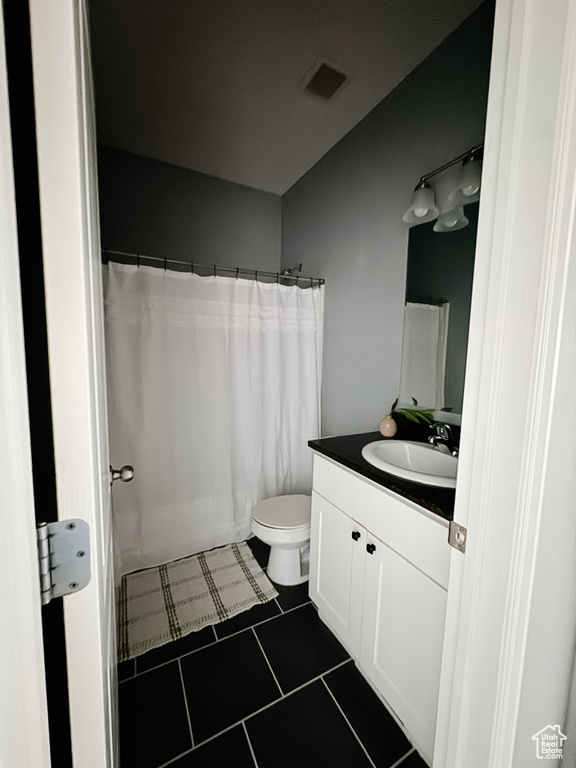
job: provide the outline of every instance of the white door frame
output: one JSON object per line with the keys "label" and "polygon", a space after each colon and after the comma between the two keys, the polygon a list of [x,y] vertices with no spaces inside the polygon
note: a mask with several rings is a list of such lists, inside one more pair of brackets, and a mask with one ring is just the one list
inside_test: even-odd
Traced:
{"label": "white door frame", "polygon": [[[561,520],[572,500],[550,465],[550,420],[562,405],[557,396],[571,371],[571,364],[560,366],[564,323],[575,282],[567,280],[571,257],[576,132],[573,128],[576,79],[575,0],[498,0],[497,5],[474,293],[463,422],[462,451],[455,516],[469,527],[467,555],[452,554],[451,585],[435,766],[439,768],[520,768],[515,760],[516,736],[524,712],[522,703],[534,670],[525,664],[537,633],[534,618],[535,599],[545,579],[541,567],[548,518],[543,502],[555,479]],[[33,661],[19,685],[0,691],[0,711],[24,712],[38,726],[29,743],[18,733],[20,749],[37,747],[39,754],[46,754],[41,661],[33,646],[26,645]],[[65,76],[61,91],[46,89],[43,107],[52,129],[39,136],[40,141],[55,142],[61,153],[60,173],[44,177],[44,196],[56,193],[63,178],[82,179],[82,170],[66,155],[64,138],[71,107],[64,105],[62,91],[69,94],[69,80]],[[10,389],[2,368],[3,383],[16,405],[16,416],[5,411],[6,398],[0,401],[0,418],[10,422],[22,467],[0,491],[14,490],[14,501],[31,517],[28,435],[21,387]],[[32,14],[50,27],[66,14],[63,39],[44,50],[47,60],[70,72],[78,54],[70,45],[76,0],[32,0]],[[0,291],[8,292],[7,324],[0,324],[1,363],[8,361],[16,372],[16,384],[22,384],[21,318],[13,290],[17,274],[9,259],[7,281],[1,281]],[[88,709],[80,699],[79,658],[72,661],[72,720],[92,717],[102,743],[108,730],[105,686],[91,673],[89,690],[98,694]],[[31,575],[16,582],[26,601],[19,607],[17,643],[39,631],[39,605],[34,612]],[[75,506],[94,490],[92,480],[83,481],[85,463],[77,467]],[[48,270],[72,268],[59,253],[47,252]],[[20,569],[15,547],[11,548],[0,568]],[[568,459],[573,456],[570,426],[560,437]],[[98,617],[86,615],[95,643],[99,643]],[[573,604],[560,635],[566,637],[573,622]],[[22,538],[24,553],[31,560],[31,534]],[[21,755],[7,765],[42,765],[36,760],[24,761]],[[92,765],[107,765],[96,753],[88,754]],[[83,332],[71,327],[59,331],[62,338],[67,335]],[[558,713],[561,717],[563,691],[557,692]],[[69,372],[76,372],[78,361],[68,360]],[[10,196],[3,173],[1,194]],[[0,120],[6,119],[6,105],[0,102]]]}
{"label": "white door frame", "polygon": [[105,375],[101,250],[99,231],[95,121],[86,4],[84,0],[29,0],[45,293],[58,510],[58,519],[81,518],[90,526],[91,579],[86,589],[64,597],[64,608],[72,751],[74,768],[113,768],[117,763],[115,600]]}
{"label": "white door frame", "polygon": [[[531,735],[550,724],[564,725],[576,624],[576,603],[572,596],[576,565],[574,511],[576,436],[575,400],[576,356],[572,307],[576,302],[574,279],[574,184],[576,177],[576,1],[497,0],[471,322],[455,519],[468,527],[467,553],[453,551],[435,761],[434,768],[526,768],[537,760]],[[543,626],[550,613],[557,617],[555,626]]]}
{"label": "white door frame", "polygon": [[50,768],[50,763],[36,540],[23,327],[8,96],[3,17],[0,10],[0,353],[0,505],[2,525],[0,540],[0,583],[2,592],[0,600],[0,767],[5,768]]}

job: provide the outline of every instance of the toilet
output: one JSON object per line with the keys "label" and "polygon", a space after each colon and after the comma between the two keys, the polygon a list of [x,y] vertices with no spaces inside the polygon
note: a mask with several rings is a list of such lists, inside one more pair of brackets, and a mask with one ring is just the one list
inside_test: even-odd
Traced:
{"label": "toilet", "polygon": [[253,509],[251,527],[253,534],[271,547],[267,572],[268,577],[275,583],[285,586],[292,586],[306,582],[309,577],[309,553],[311,496],[302,494],[271,497],[258,503]]}

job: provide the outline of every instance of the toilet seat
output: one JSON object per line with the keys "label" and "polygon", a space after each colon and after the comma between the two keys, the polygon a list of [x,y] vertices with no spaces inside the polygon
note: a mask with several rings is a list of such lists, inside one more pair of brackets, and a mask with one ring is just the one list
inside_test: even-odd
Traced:
{"label": "toilet seat", "polygon": [[268,528],[294,531],[309,528],[311,512],[311,497],[303,494],[295,494],[284,496],[277,496],[262,501],[254,507],[252,516],[254,521]]}

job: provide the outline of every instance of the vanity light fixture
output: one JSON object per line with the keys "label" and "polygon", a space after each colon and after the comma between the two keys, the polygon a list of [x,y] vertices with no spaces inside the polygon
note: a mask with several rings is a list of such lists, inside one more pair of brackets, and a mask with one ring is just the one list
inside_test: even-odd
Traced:
{"label": "vanity light fixture", "polygon": [[[437,221],[433,228],[437,232],[448,232],[463,228],[469,223],[463,211],[463,205],[478,200],[481,180],[481,162],[483,154],[483,142],[429,173],[422,176],[412,196],[411,202],[409,207],[403,216],[403,221],[410,225],[428,222],[438,217]],[[429,182],[434,177],[461,162],[462,166],[459,174],[457,186],[450,194],[448,198],[448,210],[440,215],[436,205],[434,192]]]}
{"label": "vanity light fixture", "polygon": [[409,207],[403,216],[403,222],[410,224],[425,223],[434,219],[438,216],[439,212],[436,206],[434,192],[428,183],[422,179],[415,189]]}

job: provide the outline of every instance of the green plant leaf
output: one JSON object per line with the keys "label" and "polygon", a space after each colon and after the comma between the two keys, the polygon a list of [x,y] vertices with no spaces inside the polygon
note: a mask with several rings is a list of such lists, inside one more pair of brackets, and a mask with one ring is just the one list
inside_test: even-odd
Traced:
{"label": "green plant leaf", "polygon": [[418,404],[418,401],[413,397],[411,398],[414,405],[415,406],[419,405]]}
{"label": "green plant leaf", "polygon": [[449,406],[451,407],[442,407],[440,410],[444,412],[451,412],[453,411],[453,407]]}
{"label": "green plant leaf", "polygon": [[393,404],[390,411],[390,414],[394,413],[395,410],[398,403],[399,398],[396,398],[396,399]]}
{"label": "green plant leaf", "polygon": [[418,419],[410,410],[406,409],[400,409],[398,412],[402,414],[408,419],[413,422],[418,423]]}

